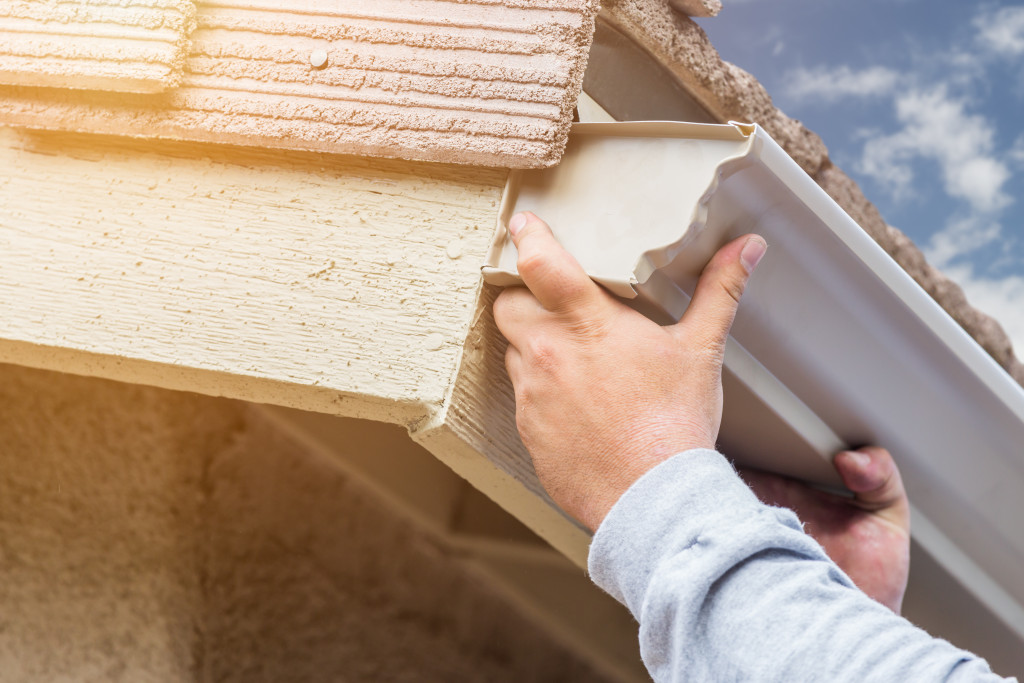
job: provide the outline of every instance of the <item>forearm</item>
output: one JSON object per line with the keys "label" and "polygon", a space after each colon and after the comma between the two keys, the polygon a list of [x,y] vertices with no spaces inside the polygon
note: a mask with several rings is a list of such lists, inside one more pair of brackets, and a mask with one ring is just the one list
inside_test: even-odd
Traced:
{"label": "forearm", "polygon": [[675,456],[640,479],[617,503],[598,530],[591,549],[590,570],[596,583],[629,607],[640,623],[641,650],[646,664],[657,681],[732,680],[981,680],[989,673],[985,662],[925,633],[861,593],[799,525],[791,511],[761,505],[724,459],[714,451],[696,450]]}

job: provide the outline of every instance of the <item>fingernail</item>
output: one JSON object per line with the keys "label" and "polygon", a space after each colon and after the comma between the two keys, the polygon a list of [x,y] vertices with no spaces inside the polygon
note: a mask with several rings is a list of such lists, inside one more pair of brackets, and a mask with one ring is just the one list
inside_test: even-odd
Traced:
{"label": "fingernail", "polygon": [[751,237],[746,242],[741,250],[740,259],[748,273],[752,273],[765,254],[767,249],[767,244],[761,237]]}
{"label": "fingernail", "polygon": [[523,213],[518,213],[513,215],[508,224],[508,228],[512,236],[516,236],[519,232],[527,224],[527,216]]}
{"label": "fingernail", "polygon": [[847,459],[853,462],[857,468],[862,469],[866,467],[870,464],[871,459],[868,454],[858,451],[847,451],[846,454]]}

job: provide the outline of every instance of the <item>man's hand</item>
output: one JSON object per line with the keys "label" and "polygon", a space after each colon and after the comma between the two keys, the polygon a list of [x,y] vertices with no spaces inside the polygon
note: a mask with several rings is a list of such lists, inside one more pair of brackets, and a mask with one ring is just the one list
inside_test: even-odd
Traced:
{"label": "man's hand", "polygon": [[909,505],[899,472],[887,450],[872,447],[853,452],[842,452],[835,456],[834,465],[847,487],[855,494],[855,498],[845,498],[812,489],[800,482],[777,475],[751,470],[740,470],[741,475],[763,502],[793,509],[805,526],[805,530],[820,543],[830,557],[868,596],[899,613],[908,578],[909,564],[910,518]]}
{"label": "man's hand", "polygon": [[587,276],[576,260],[559,245],[547,225],[531,214],[517,214],[508,225],[518,252],[518,270],[527,288],[510,288],[501,294],[493,307],[498,328],[510,340],[505,362],[515,389],[518,427],[543,486],[562,508],[595,531],[618,498],[642,475],[667,458],[687,449],[715,447],[722,416],[721,370],[726,339],[748,278],[767,248],[762,237],[747,235],[724,246],[705,268],[688,309],[680,322],[664,328],[615,300]]}

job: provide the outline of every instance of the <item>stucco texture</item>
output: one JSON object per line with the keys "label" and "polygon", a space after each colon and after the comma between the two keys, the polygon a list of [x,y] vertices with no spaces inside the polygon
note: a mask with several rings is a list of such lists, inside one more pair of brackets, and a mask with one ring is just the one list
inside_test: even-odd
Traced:
{"label": "stucco texture", "polygon": [[553,643],[407,521],[395,515],[326,460],[315,457],[270,427],[257,409],[239,402],[0,365],[0,681],[593,681],[601,677]]}

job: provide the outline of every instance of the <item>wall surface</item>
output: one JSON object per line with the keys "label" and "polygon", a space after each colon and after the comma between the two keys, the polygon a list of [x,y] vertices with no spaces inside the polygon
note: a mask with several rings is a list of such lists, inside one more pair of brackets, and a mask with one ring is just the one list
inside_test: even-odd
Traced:
{"label": "wall surface", "polygon": [[603,680],[591,668],[558,646],[441,547],[377,501],[330,462],[312,454],[268,425],[260,410],[239,402],[0,365],[0,680],[7,681],[507,681]]}

